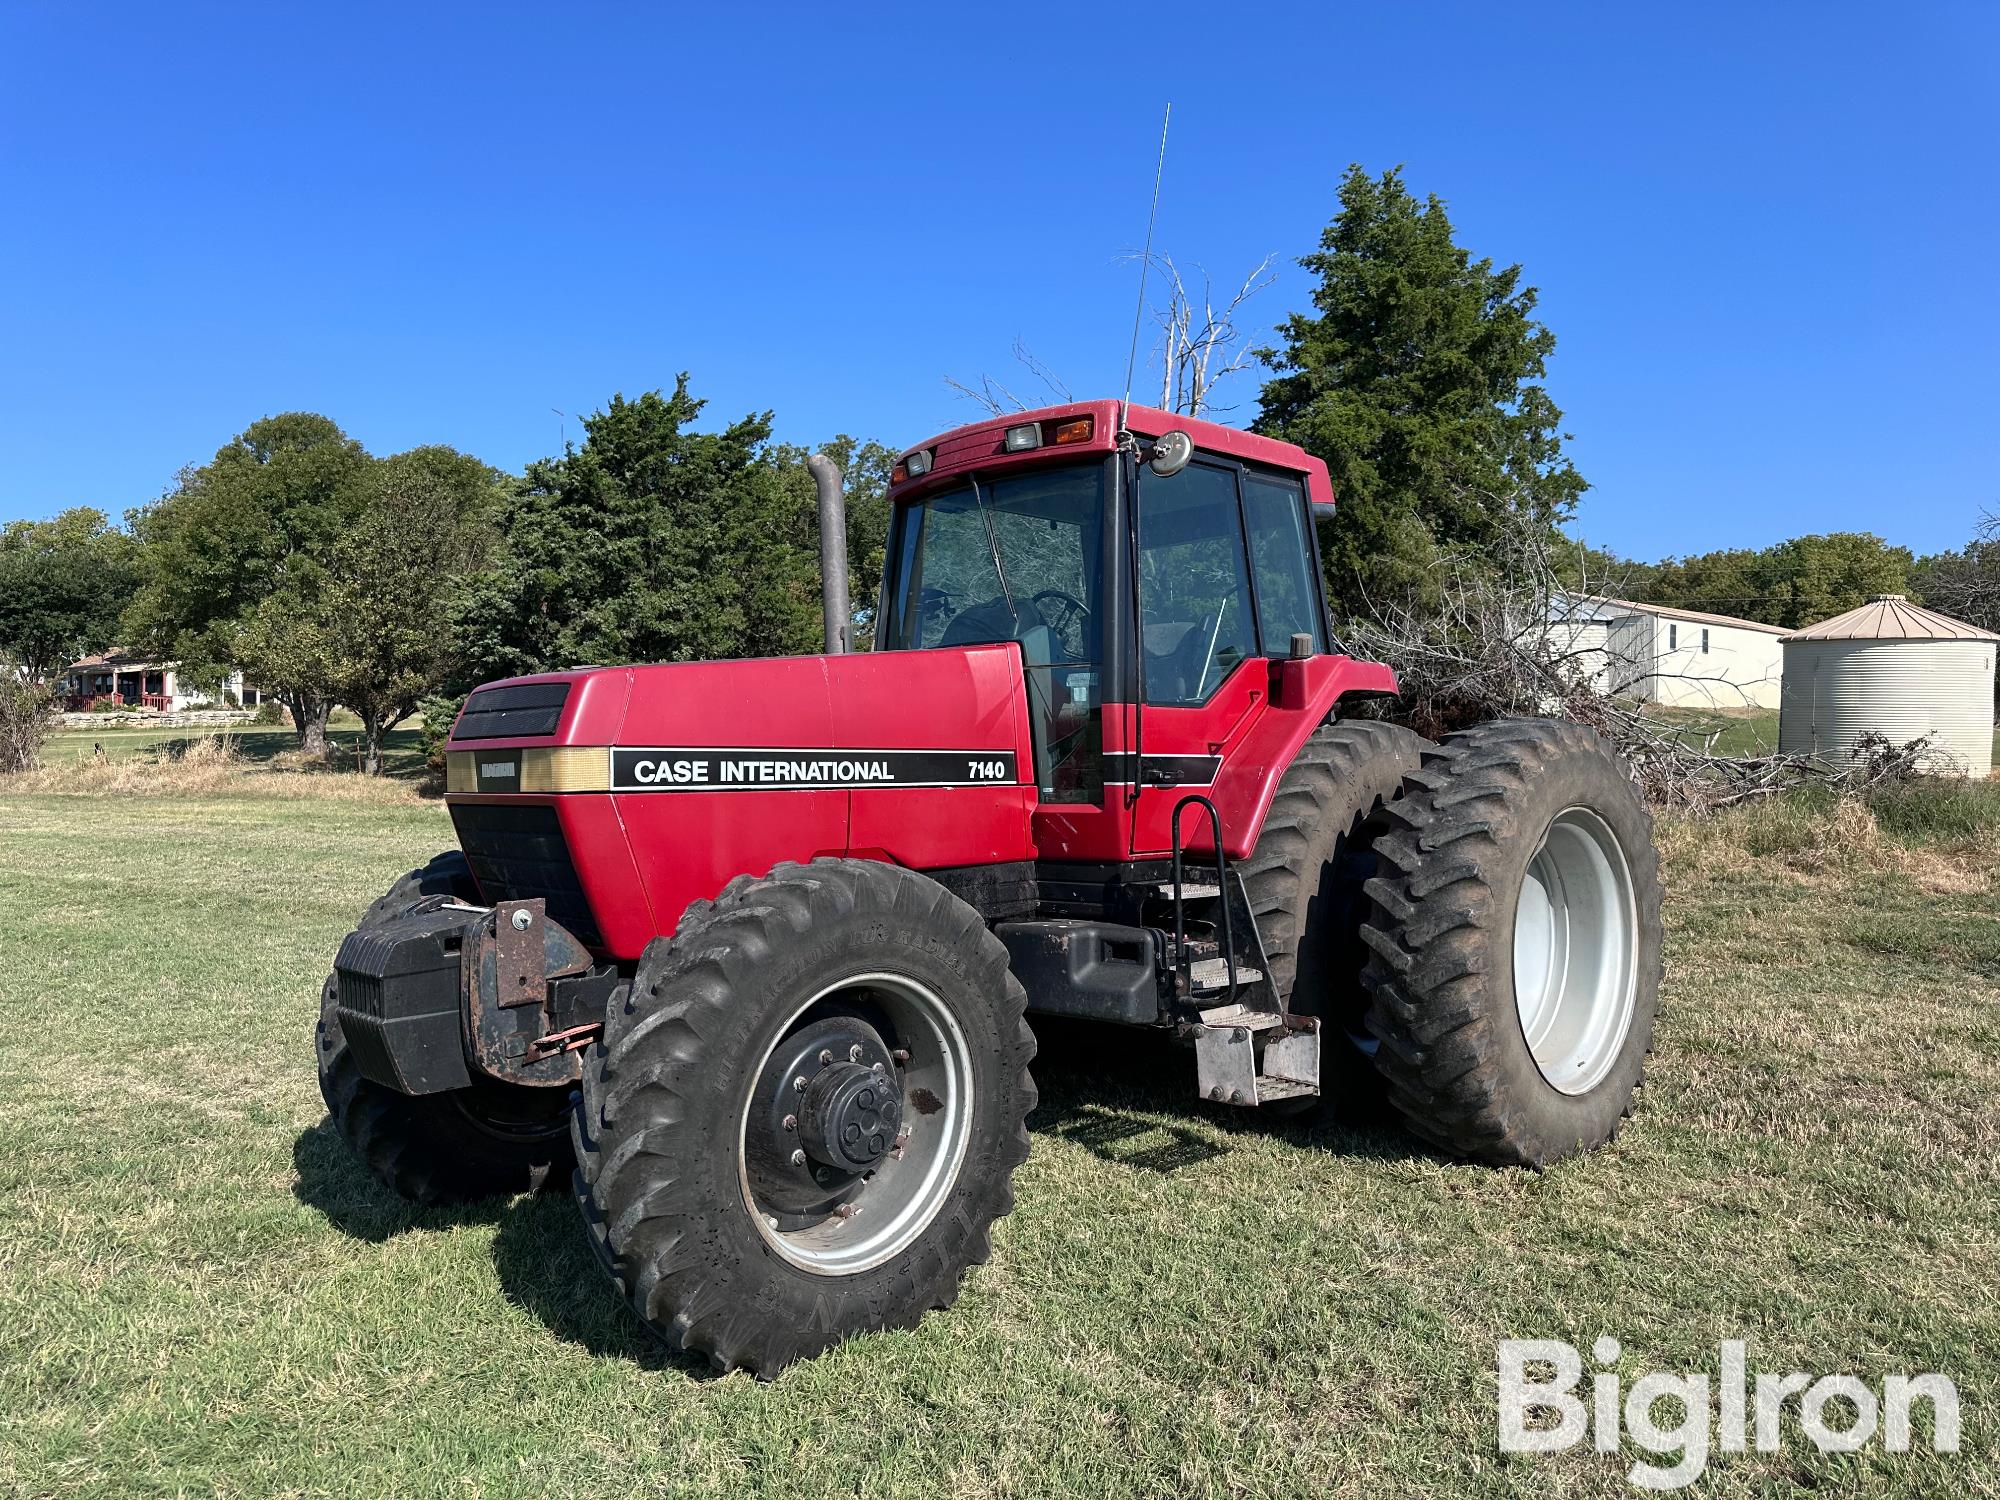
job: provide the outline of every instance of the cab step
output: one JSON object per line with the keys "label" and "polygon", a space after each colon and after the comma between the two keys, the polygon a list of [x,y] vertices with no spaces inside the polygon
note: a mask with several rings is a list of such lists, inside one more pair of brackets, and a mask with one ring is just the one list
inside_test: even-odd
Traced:
{"label": "cab step", "polygon": [[[1220,956],[1199,959],[1191,964],[1189,970],[1190,987],[1196,992],[1220,992],[1226,989],[1229,981],[1228,960]],[[1263,978],[1262,971],[1239,961],[1236,970],[1236,977],[1239,987],[1249,985]]]}
{"label": "cab step", "polygon": [[[1181,890],[1184,901],[1194,901],[1212,899],[1221,895],[1221,886],[1213,882],[1190,882],[1183,882]],[[1151,894],[1160,899],[1172,901],[1175,887],[1169,882],[1159,882],[1150,887]]]}
{"label": "cab step", "polygon": [[1319,1021],[1315,1018],[1235,1004],[1201,1010],[1195,1032],[1198,1091],[1204,1099],[1247,1107],[1319,1095]]}

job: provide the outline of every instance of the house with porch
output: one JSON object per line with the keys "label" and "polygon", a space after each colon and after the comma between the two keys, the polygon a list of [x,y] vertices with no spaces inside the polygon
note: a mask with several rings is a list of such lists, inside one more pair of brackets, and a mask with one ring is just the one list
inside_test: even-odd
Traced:
{"label": "house with porch", "polygon": [[[82,712],[101,699],[115,698],[134,708],[144,707],[170,712],[193,708],[221,706],[228,699],[191,688],[178,674],[176,663],[153,661],[135,654],[116,649],[84,658],[67,666],[57,688],[66,709]],[[246,684],[241,671],[232,672],[224,685],[224,692],[243,707],[257,707],[265,694]]]}

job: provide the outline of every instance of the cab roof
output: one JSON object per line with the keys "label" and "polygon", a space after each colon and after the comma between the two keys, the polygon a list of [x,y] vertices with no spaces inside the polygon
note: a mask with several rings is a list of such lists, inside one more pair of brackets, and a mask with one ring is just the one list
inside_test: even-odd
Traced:
{"label": "cab roof", "polygon": [[[1114,450],[1120,402],[1114,399],[1074,402],[997,416],[945,432],[903,450],[897,466],[900,473],[910,453],[930,452],[932,467],[924,475],[892,482],[888,495],[899,502],[942,488],[974,471],[988,473]],[[1176,430],[1187,432],[1196,449],[1303,475],[1312,505],[1332,507],[1334,500],[1327,464],[1295,444],[1192,417],[1134,403],[1127,412],[1130,431],[1143,438],[1155,438]],[[1033,450],[1009,453],[1002,446],[1008,428],[1039,424],[1047,434],[1056,426],[1090,417],[1089,437],[1060,444],[1048,441]]]}

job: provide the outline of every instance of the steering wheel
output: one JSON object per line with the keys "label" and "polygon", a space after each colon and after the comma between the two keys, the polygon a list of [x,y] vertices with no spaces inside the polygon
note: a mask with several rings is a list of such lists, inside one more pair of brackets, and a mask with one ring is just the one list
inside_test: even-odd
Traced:
{"label": "steering wheel", "polygon": [[1090,614],[1088,607],[1066,591],[1052,587],[1043,589],[1031,596],[1031,602],[1036,605],[1038,613],[1044,600],[1052,600],[1062,607],[1060,618],[1052,622],[1043,614],[1044,621],[1058,638],[1065,636],[1073,622],[1088,618]]}

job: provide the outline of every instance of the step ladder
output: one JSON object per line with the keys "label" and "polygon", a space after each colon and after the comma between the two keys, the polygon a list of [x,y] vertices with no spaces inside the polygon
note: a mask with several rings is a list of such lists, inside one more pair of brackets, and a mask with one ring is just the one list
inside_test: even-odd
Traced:
{"label": "step ladder", "polygon": [[[1194,793],[1177,802],[1172,817],[1173,958],[1177,996],[1184,1013],[1181,1035],[1194,1043],[1198,1092],[1206,1100],[1248,1107],[1320,1095],[1319,1021],[1285,1012],[1266,970],[1267,962],[1240,876],[1228,866],[1217,808],[1207,798]],[[1208,816],[1216,864],[1212,883],[1186,880],[1181,818],[1189,806],[1199,807]],[[1188,935],[1186,902],[1218,898],[1218,940]],[[1238,930],[1247,936],[1239,946]]]}

